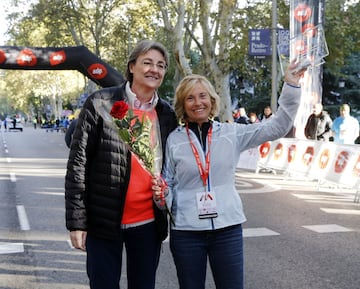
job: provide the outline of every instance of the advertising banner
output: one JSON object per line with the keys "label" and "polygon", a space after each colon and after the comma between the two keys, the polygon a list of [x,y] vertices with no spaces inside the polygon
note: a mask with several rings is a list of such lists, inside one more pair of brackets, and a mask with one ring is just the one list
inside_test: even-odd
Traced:
{"label": "advertising banner", "polygon": [[[314,180],[324,181],[340,185],[344,187],[357,190],[356,200],[360,201],[360,145],[343,145],[332,142],[327,142],[289,138],[281,138],[271,142],[266,142],[257,147],[258,153],[251,150],[241,153],[238,168],[255,170],[257,173],[261,169],[276,170],[288,173],[289,175],[302,176]],[[252,166],[248,165],[252,162]]]}
{"label": "advertising banner", "polygon": [[322,101],[322,65],[324,58],[328,53],[325,37],[323,32],[324,12],[325,0],[290,0],[290,60],[297,59],[304,67],[308,67],[302,86],[301,104],[295,122],[295,137],[305,139],[304,132],[304,128],[308,117],[311,113],[313,105]]}

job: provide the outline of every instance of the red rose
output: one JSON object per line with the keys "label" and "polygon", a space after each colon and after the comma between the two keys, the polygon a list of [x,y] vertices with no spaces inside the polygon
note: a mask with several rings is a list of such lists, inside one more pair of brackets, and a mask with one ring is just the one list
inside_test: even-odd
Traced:
{"label": "red rose", "polygon": [[129,108],[128,104],[124,101],[116,101],[113,106],[110,113],[114,118],[120,119],[120,120],[124,118],[127,113]]}

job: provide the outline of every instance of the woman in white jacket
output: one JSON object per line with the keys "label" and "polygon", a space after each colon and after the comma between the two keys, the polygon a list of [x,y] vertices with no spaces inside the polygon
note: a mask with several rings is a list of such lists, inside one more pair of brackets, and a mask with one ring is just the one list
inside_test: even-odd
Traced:
{"label": "woman in white jacket", "polygon": [[[297,66],[293,62],[285,75],[285,82],[279,102],[279,108],[275,116],[270,121],[249,125],[245,125],[234,123],[222,123],[212,120],[218,114],[219,98],[210,82],[205,77],[198,75],[189,75],[183,79],[176,90],[175,99],[175,111],[178,119],[182,124],[170,134],[167,143],[163,176],[168,186],[166,203],[170,209],[173,219],[170,234],[170,246],[176,267],[179,283],[181,289],[200,289],[205,288],[205,281],[207,262],[208,257],[217,289],[243,288],[243,255],[242,224],[246,221],[240,196],[235,187],[235,170],[241,152],[266,142],[282,137],[289,131],[295,118],[300,100],[299,80],[303,72],[293,74],[290,70]],[[154,186],[154,199],[160,199],[160,187]]]}

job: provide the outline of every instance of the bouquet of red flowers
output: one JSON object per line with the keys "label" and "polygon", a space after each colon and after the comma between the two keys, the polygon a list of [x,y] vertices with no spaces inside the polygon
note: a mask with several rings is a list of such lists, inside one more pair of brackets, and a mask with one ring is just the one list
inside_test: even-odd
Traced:
{"label": "bouquet of red flowers", "polygon": [[152,112],[144,111],[137,111],[129,108],[129,105],[124,101],[116,101],[111,109],[110,113],[118,129],[119,136],[123,142],[127,144],[132,152],[136,155],[145,168],[147,170],[154,176],[159,176],[161,181],[162,193],[160,205],[165,207],[167,212],[170,216],[171,221],[173,222],[171,214],[165,202],[165,192],[167,189],[167,184],[160,175],[162,160],[162,150],[161,148],[159,126],[157,120],[156,112],[154,111],[155,116],[150,113]]}
{"label": "bouquet of red flowers", "polygon": [[115,123],[118,128],[118,132],[121,140],[127,144],[132,152],[137,156],[145,168],[153,175],[159,175],[161,166],[162,158],[161,145],[159,144],[158,131],[157,118],[152,117],[150,112],[142,111],[141,112],[130,109],[128,104],[124,101],[116,101],[111,109],[110,114],[113,118]]}

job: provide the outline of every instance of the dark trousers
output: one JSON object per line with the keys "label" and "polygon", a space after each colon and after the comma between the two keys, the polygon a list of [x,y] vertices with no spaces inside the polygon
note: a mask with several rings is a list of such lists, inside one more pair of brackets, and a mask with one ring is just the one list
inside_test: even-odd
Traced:
{"label": "dark trousers", "polygon": [[125,245],[126,253],[127,278],[128,284],[128,289],[155,289],[155,284],[156,270],[158,266],[161,246],[161,242],[156,233],[155,222],[136,227],[123,230],[122,239],[114,241],[95,237],[88,234],[86,242],[87,254],[87,272],[89,279],[91,289],[120,289],[119,285],[121,274],[123,250],[123,245]]}
{"label": "dark trousers", "polygon": [[243,244],[242,229],[241,225],[237,225],[221,230],[217,230],[212,232],[186,231],[171,230],[170,235],[170,246],[176,267],[179,283],[181,289],[205,289],[205,283],[207,264],[208,259],[217,289],[243,289]]}

